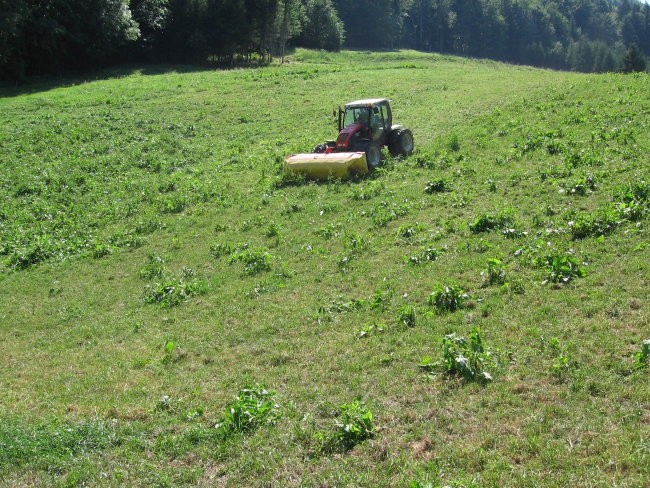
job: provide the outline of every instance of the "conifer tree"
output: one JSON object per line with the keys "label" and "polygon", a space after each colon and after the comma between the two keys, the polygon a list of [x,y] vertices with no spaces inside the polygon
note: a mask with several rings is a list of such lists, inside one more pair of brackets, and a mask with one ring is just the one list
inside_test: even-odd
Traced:
{"label": "conifer tree", "polygon": [[631,44],[628,48],[626,53],[623,59],[623,72],[627,73],[645,71],[646,67],[646,62],[644,58],[640,52],[636,44]]}

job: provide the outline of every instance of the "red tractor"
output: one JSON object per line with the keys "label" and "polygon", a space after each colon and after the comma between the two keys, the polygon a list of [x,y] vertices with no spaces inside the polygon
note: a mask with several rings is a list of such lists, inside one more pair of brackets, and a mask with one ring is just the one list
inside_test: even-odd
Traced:
{"label": "red tractor", "polygon": [[381,148],[387,146],[390,153],[394,156],[407,156],[413,153],[414,145],[412,132],[400,125],[393,125],[390,102],[387,98],[360,100],[345,104],[345,110],[338,109],[338,124],[339,134],[336,141],[327,141],[314,147],[313,153],[288,155],[284,161],[285,170],[301,174],[311,179],[347,178],[365,174],[379,165],[382,157]]}
{"label": "red tractor", "polygon": [[381,161],[381,148],[387,146],[392,156],[407,156],[412,154],[414,147],[414,141],[412,132],[400,125],[393,125],[390,100],[386,98],[353,101],[345,105],[345,110],[338,108],[338,126],[339,134],[336,141],[327,141],[314,147],[314,153],[340,153],[361,152],[365,153],[366,162],[370,169],[377,167]]}

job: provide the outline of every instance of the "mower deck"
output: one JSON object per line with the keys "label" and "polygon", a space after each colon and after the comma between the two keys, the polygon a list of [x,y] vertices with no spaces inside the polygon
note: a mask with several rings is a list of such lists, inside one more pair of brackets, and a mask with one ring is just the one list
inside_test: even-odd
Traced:
{"label": "mower deck", "polygon": [[368,173],[368,168],[365,152],[332,152],[330,153],[319,153],[299,154],[288,156],[284,162],[285,168],[290,171],[300,173],[311,179],[327,179],[331,177],[344,179],[358,175],[362,175]]}

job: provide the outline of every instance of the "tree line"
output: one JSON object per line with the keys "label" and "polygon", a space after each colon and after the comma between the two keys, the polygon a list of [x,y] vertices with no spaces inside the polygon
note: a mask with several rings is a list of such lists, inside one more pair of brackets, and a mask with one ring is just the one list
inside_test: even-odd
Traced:
{"label": "tree line", "polygon": [[[385,48],[406,47],[422,50],[496,59],[510,62],[562,69],[592,72],[612,71],[626,68],[626,61],[637,61],[636,68],[642,67],[643,56],[650,56],[650,6],[634,0],[360,0],[336,0],[335,4],[344,22],[347,34],[347,45],[351,47],[381,47]],[[375,10],[371,25],[363,13]]]}
{"label": "tree line", "polygon": [[16,80],[35,75],[56,75],[93,69],[111,63],[138,62],[209,63],[222,66],[246,62],[267,62],[276,57],[283,59],[289,45],[336,51],[343,47],[367,49],[389,49],[406,48],[488,58],[547,67],[584,71],[645,70],[645,56],[650,56],[650,6],[635,0],[53,0],[0,0],[0,79]]}

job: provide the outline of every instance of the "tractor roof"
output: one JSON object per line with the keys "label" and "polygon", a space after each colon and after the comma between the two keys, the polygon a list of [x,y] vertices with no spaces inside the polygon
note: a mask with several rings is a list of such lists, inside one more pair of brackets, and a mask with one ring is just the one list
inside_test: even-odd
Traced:
{"label": "tractor roof", "polygon": [[345,106],[346,108],[357,107],[367,107],[377,105],[377,104],[389,102],[390,100],[386,98],[377,98],[375,99],[366,99],[354,101],[346,104]]}

